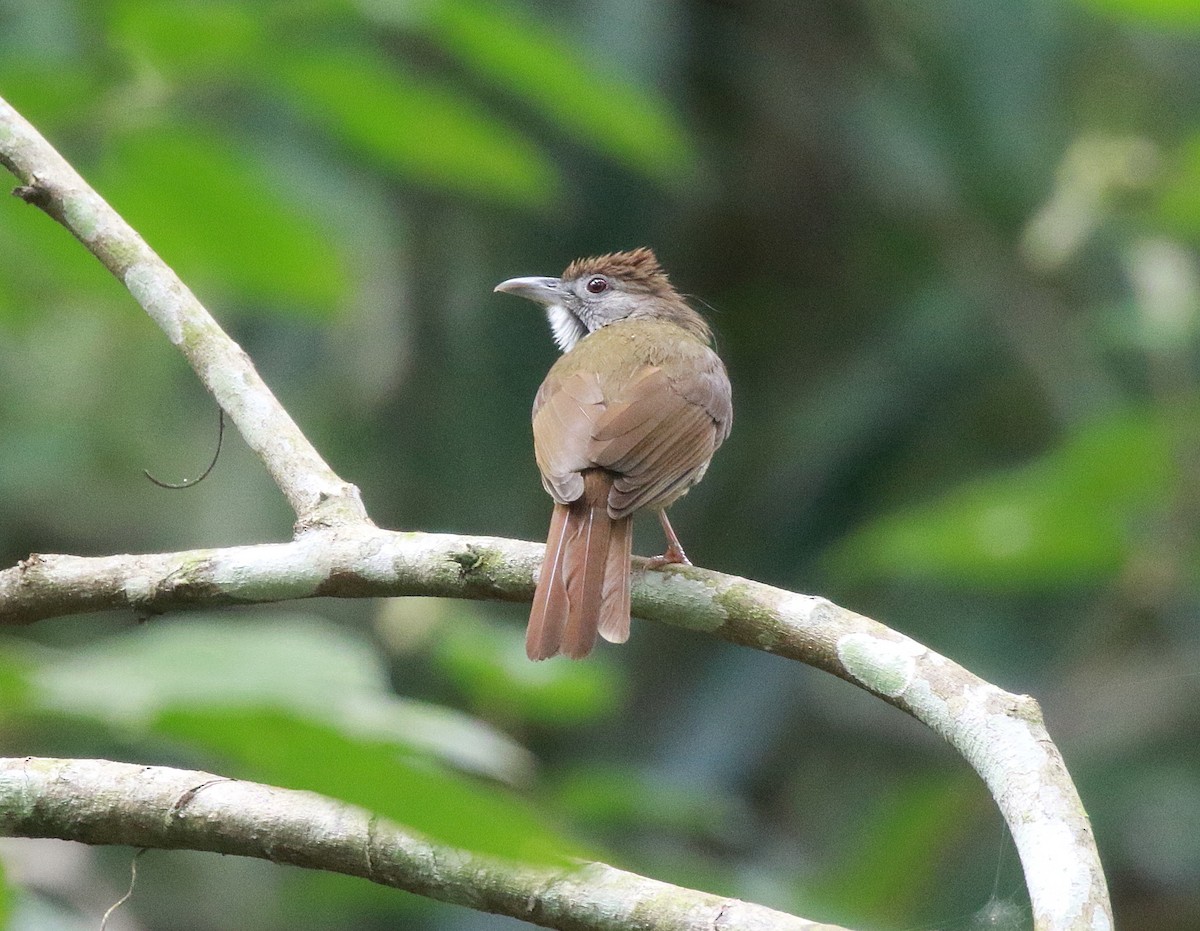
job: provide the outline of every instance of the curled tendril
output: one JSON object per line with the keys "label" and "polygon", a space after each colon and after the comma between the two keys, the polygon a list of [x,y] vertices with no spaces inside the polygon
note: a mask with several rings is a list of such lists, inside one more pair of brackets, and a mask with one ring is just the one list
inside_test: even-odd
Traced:
{"label": "curled tendril", "polygon": [[157,486],[168,489],[177,490],[193,487],[205,479],[213,470],[219,458],[222,447],[225,424],[224,411],[218,407],[218,435],[216,447],[212,460],[200,475],[195,480],[185,480],[180,483],[170,483],[157,479],[147,470],[143,469],[143,473],[147,479]]}

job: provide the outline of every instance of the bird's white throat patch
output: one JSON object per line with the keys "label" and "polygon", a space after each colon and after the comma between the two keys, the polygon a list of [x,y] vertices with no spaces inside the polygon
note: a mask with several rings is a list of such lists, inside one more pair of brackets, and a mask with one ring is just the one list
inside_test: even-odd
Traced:
{"label": "bird's white throat patch", "polygon": [[560,304],[546,306],[546,312],[552,331],[553,338],[563,353],[567,352],[586,334],[587,330],[583,323],[573,314]]}

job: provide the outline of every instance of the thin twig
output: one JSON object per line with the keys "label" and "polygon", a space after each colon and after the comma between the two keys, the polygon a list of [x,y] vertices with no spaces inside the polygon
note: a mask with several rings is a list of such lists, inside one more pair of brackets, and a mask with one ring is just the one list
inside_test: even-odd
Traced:
{"label": "thin twig", "polygon": [[103,915],[99,931],[106,931],[109,919],[117,910],[130,900],[134,892],[137,879],[137,861],[148,848],[142,847],[133,854],[130,864],[131,875],[128,889],[124,895],[109,907]]}

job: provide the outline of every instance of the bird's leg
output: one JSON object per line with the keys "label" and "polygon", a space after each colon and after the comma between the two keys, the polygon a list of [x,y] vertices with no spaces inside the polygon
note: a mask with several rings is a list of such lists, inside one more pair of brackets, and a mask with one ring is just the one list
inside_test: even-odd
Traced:
{"label": "bird's leg", "polygon": [[665,509],[661,509],[657,512],[668,543],[667,549],[662,555],[650,558],[648,562],[648,567],[654,570],[665,565],[674,564],[692,565],[685,552],[667,517]]}

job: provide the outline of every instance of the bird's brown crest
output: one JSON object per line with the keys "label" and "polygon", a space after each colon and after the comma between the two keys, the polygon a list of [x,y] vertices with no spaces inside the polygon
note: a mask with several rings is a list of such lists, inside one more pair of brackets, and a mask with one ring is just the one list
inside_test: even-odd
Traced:
{"label": "bird's brown crest", "polygon": [[590,275],[606,275],[651,294],[665,296],[674,292],[667,275],[652,250],[646,247],[640,247],[631,251],[610,253],[598,256],[578,259],[570,263],[562,275],[563,280],[571,280]]}

